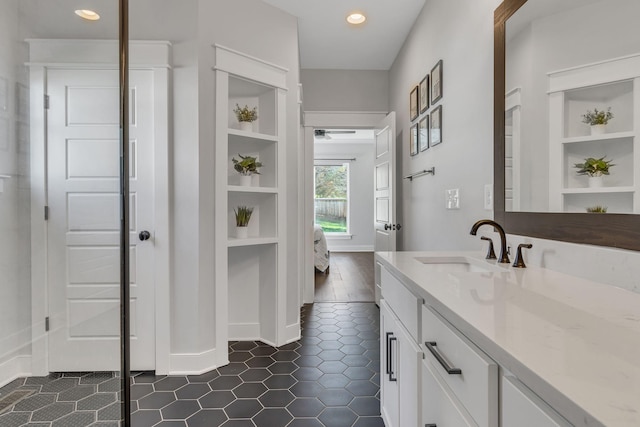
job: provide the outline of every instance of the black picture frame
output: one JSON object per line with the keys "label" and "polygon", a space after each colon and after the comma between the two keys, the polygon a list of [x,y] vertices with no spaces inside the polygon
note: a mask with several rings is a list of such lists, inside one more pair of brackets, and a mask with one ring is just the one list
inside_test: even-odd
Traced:
{"label": "black picture frame", "polygon": [[419,104],[418,106],[419,98],[419,86],[417,85],[410,91],[409,113],[410,121],[414,120],[418,117],[419,113]]}
{"label": "black picture frame", "polygon": [[425,151],[429,148],[429,115],[425,115],[418,123],[418,148],[420,152]]}
{"label": "black picture frame", "polygon": [[432,69],[430,73],[430,85],[431,105],[433,105],[440,100],[443,96],[443,61],[440,59]]}
{"label": "black picture frame", "polygon": [[410,144],[410,156],[414,156],[418,154],[418,124],[416,123],[410,127],[409,146]]}
{"label": "black picture frame", "polygon": [[430,105],[429,94],[429,74],[427,74],[422,80],[419,85],[419,103],[420,113],[424,113],[428,109]]}
{"label": "black picture frame", "polygon": [[442,129],[442,106],[440,105],[431,111],[429,124],[430,124],[429,128],[430,140],[430,146],[432,147],[439,144],[443,142]]}

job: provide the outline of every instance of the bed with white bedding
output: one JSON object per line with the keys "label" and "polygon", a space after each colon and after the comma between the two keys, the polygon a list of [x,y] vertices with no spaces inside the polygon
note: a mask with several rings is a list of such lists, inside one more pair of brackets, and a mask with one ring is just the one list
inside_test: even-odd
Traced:
{"label": "bed with white bedding", "polygon": [[317,225],[314,225],[314,262],[315,268],[321,272],[329,273],[329,258],[330,256],[325,235],[321,227]]}

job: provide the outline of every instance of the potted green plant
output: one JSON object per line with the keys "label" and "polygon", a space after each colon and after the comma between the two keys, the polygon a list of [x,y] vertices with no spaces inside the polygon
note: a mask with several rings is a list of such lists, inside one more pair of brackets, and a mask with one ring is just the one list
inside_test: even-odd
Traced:
{"label": "potted green plant", "polygon": [[257,157],[239,155],[240,161],[234,157],[232,159],[234,169],[240,174],[240,184],[244,186],[250,186],[251,184],[252,175],[260,175],[258,168],[262,167],[262,163],[257,160]]}
{"label": "potted green plant", "polygon": [[591,126],[591,135],[600,135],[606,133],[606,126],[610,120],[614,117],[610,107],[605,111],[596,109],[595,107],[593,111],[589,110],[583,116],[583,122]]}
{"label": "potted green plant", "polygon": [[248,227],[251,216],[253,212],[253,207],[239,206],[234,210],[236,222],[236,238],[248,238]]}
{"label": "potted green plant", "polygon": [[257,107],[249,108],[248,104],[243,107],[241,107],[236,103],[236,107],[233,111],[236,115],[238,121],[240,130],[247,131],[252,131],[252,122],[258,120]]}
{"label": "potted green plant", "polygon": [[611,160],[605,160],[606,156],[604,156],[598,159],[590,157],[585,159],[584,163],[577,163],[573,166],[578,169],[578,175],[585,175],[589,176],[589,187],[602,187],[602,177],[605,175],[610,175],[609,169],[614,166]]}
{"label": "potted green plant", "polygon": [[586,208],[586,212],[589,213],[606,213],[608,209],[606,206],[596,205],[595,206],[589,207]]}

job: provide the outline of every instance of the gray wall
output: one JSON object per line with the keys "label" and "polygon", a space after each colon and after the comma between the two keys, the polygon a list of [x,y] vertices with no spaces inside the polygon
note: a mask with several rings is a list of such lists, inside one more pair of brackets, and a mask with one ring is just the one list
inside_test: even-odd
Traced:
{"label": "gray wall", "polygon": [[352,239],[333,239],[329,234],[327,238],[328,246],[330,251],[373,251],[374,240],[373,217],[373,208],[374,200],[373,193],[374,147],[373,142],[369,143],[319,143],[315,142],[315,158],[355,158],[356,160],[349,163],[350,232],[352,235]]}
{"label": "gray wall", "polygon": [[[483,208],[483,187],[493,181],[493,12],[500,0],[427,0],[423,9],[390,70],[390,109],[397,112],[397,142],[400,146],[398,164],[404,175],[435,166],[437,175],[420,177],[412,182],[404,180],[400,183],[402,195],[402,250],[461,249],[479,248],[479,243],[467,233],[473,222],[482,217],[489,217],[493,214]],[[409,117],[409,93],[441,58],[443,62],[443,98],[437,103],[443,108],[443,143],[413,157],[408,153]],[[460,210],[445,210],[445,189],[460,189]]]}
{"label": "gray wall", "polygon": [[366,70],[336,70],[314,69],[303,69],[300,76],[303,89],[303,102],[305,111],[335,111],[364,112],[379,111],[384,112],[388,111],[389,101],[388,79],[389,75],[388,71]]}

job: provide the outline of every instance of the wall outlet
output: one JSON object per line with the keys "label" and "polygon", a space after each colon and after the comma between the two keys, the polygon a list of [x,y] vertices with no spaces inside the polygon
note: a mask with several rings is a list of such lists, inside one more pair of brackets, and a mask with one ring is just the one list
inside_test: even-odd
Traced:
{"label": "wall outlet", "polygon": [[446,208],[449,209],[459,209],[460,207],[460,202],[459,189],[450,189],[446,190]]}
{"label": "wall outlet", "polygon": [[486,184],[484,187],[484,209],[487,210],[493,210],[493,185],[491,184]]}

